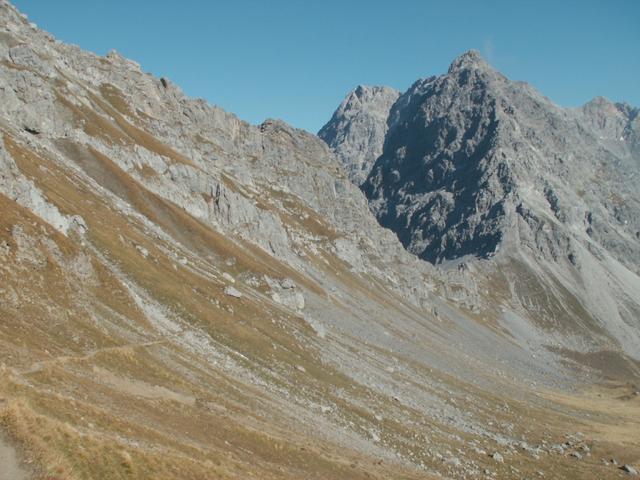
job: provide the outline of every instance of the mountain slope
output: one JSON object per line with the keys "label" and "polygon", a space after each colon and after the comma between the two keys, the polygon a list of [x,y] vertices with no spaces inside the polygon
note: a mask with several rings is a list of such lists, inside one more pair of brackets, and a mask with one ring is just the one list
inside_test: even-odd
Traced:
{"label": "mountain slope", "polygon": [[[638,458],[638,403],[626,400],[635,387],[620,380],[635,378],[637,364],[618,347],[595,352],[616,365],[605,371],[591,364],[591,352],[571,348],[574,337],[515,336],[503,326],[503,316],[527,328],[527,313],[507,297],[503,302],[486,295],[476,268],[437,268],[408,253],[389,230],[380,227],[361,191],[350,182],[339,161],[319,138],[272,119],[254,127],[201,100],[189,99],[167,79],[156,79],[113,51],[102,58],[54,40],[3,1],[0,12],[0,429],[36,478],[187,478],[471,478],[528,476],[540,471],[570,479],[594,473],[616,479],[617,468],[599,463],[601,455],[631,462]],[[587,447],[594,453],[578,462],[571,454]],[[607,377],[609,390],[598,386]]]}
{"label": "mountain slope", "polygon": [[[376,145],[386,141],[384,151],[368,172],[368,178],[363,187],[381,224],[395,231],[405,246],[415,254],[432,262],[438,262],[471,254],[483,257],[493,254],[502,242],[513,236],[514,208],[530,208],[525,192],[532,191],[546,207],[559,221],[584,230],[630,268],[636,269],[639,262],[638,191],[634,179],[640,171],[640,157],[637,153],[637,110],[598,98],[577,111],[561,109],[526,84],[510,81],[487,64],[473,50],[455,60],[446,75],[416,82],[392,107],[386,122],[391,127],[385,138],[374,140]],[[334,141],[329,143],[343,161],[360,163],[345,151],[350,145]],[[320,133],[341,128],[333,119]]]}
{"label": "mountain slope", "polygon": [[[594,346],[602,340],[614,350],[620,345],[627,354],[640,359],[638,312],[640,301],[640,192],[637,186],[640,162],[637,150],[637,110],[598,99],[577,110],[559,108],[525,83],[510,81],[485,62],[477,52],[471,51],[454,60],[447,74],[418,81],[391,106],[383,150],[361,187],[381,225],[394,231],[407,250],[432,263],[470,261],[480,273],[476,280],[490,288],[495,269],[506,275],[509,303],[518,304],[532,323],[563,334],[583,337],[569,348],[578,349],[580,343]],[[332,145],[345,162],[341,144]]]}

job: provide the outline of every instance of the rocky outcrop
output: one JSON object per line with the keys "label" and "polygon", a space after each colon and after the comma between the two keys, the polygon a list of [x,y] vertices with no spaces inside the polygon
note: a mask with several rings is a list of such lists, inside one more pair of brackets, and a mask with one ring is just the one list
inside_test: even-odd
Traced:
{"label": "rocky outcrop", "polygon": [[374,163],[381,153],[388,128],[389,111],[400,95],[398,91],[388,87],[373,87],[360,85],[347,95],[345,99],[338,108],[329,122],[319,131],[318,136],[324,140],[335,152],[347,171],[350,180],[356,185],[360,185],[364,182]]}

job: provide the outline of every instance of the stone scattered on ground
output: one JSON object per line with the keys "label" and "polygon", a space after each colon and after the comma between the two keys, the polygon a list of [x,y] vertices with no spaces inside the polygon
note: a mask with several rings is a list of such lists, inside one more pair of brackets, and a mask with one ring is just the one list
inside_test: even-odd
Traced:
{"label": "stone scattered on ground", "polygon": [[500,453],[496,452],[495,452],[491,454],[491,457],[496,461],[500,463],[502,463],[504,462],[504,458],[503,457]]}
{"label": "stone scattered on ground", "polygon": [[242,297],[242,293],[234,287],[232,286],[227,286],[224,291],[225,294],[236,298],[240,298]]}

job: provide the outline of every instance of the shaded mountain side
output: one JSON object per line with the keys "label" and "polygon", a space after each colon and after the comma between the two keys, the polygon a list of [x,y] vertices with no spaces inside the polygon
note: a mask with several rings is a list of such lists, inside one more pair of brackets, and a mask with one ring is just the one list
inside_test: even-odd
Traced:
{"label": "shaded mountain side", "polygon": [[[468,80],[466,97],[459,93],[450,99],[439,99],[430,109],[424,102],[429,98],[447,94],[454,80],[447,79],[443,81],[429,80],[414,85],[408,94],[392,110],[391,117],[395,127],[389,133],[385,141],[385,151],[374,167],[363,187],[381,224],[399,233],[399,238],[408,250],[432,262],[474,254],[486,256],[496,251],[502,237],[501,224],[506,213],[503,201],[513,189],[513,177],[503,157],[496,155],[495,140],[499,126],[495,111],[495,102],[483,87],[472,80]],[[462,114],[440,115],[443,107],[452,112],[460,102],[478,105],[463,108]]]}

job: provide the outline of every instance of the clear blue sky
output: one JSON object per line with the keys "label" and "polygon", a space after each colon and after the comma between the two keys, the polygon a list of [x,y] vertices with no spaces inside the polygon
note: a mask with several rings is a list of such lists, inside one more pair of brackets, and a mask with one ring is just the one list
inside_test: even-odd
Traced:
{"label": "clear blue sky", "polygon": [[269,117],[282,118],[293,125],[314,132],[326,122],[346,93],[358,84],[384,84],[403,90],[419,78],[445,72],[452,59],[469,48],[479,49],[492,64],[512,79],[526,80],[560,105],[577,106],[598,95],[640,106],[640,0],[560,0],[548,1],[484,0],[435,1],[423,0],[326,0],[322,1],[282,0],[13,0],[14,4],[38,24],[62,40],[103,55],[113,48],[140,63],[145,71],[170,78],[190,96],[202,97],[256,124]]}

